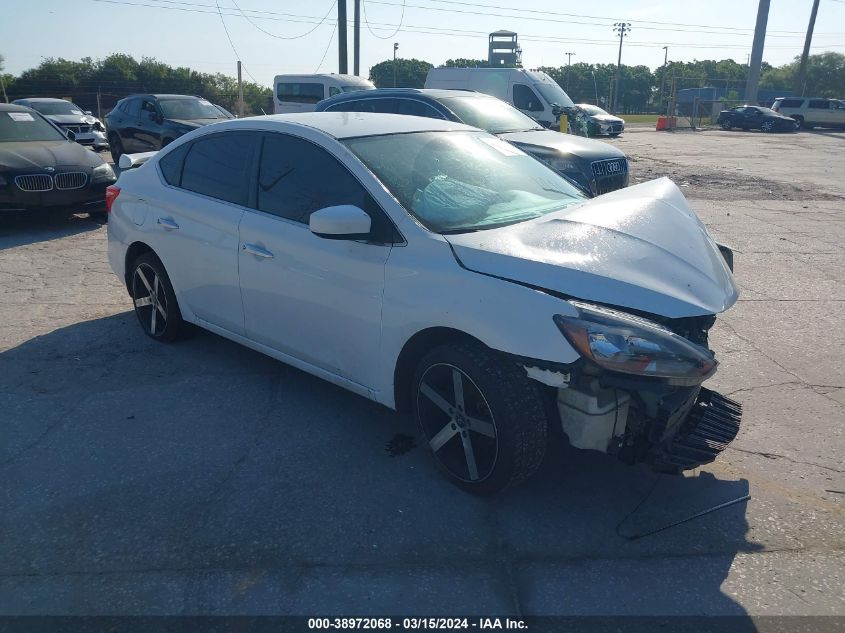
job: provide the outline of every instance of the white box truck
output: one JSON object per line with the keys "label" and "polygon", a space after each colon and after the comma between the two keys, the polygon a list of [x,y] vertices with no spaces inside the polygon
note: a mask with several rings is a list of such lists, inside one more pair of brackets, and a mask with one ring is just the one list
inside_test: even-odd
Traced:
{"label": "white box truck", "polygon": [[507,102],[547,127],[557,127],[561,112],[569,112],[574,110],[574,103],[558,84],[547,73],[516,68],[434,68],[428,72],[424,88],[468,90],[489,94]]}
{"label": "white box truck", "polygon": [[353,75],[335,74],[320,74],[304,75],[288,74],[274,77],[274,113],[290,113],[314,111],[316,104],[322,100],[340,93],[361,90],[375,89],[374,84],[367,79]]}

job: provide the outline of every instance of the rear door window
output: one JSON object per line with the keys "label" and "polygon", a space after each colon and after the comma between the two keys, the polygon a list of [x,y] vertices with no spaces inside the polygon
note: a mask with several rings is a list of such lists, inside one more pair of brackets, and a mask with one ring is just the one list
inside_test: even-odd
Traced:
{"label": "rear door window", "polygon": [[800,108],[803,106],[804,100],[802,99],[782,99],[780,105],[781,108]]}
{"label": "rear door window", "polygon": [[159,160],[158,165],[163,177],[168,184],[178,187],[181,185],[181,179],[184,160],[191,146],[191,143],[186,143],[167,153]]}
{"label": "rear door window", "polygon": [[141,99],[130,99],[126,104],[124,110],[128,116],[136,118],[140,118],[140,109]]}
{"label": "rear door window", "polygon": [[258,137],[254,134],[239,132],[222,132],[198,139],[192,143],[184,161],[180,184],[181,188],[221,200],[242,205],[247,204],[251,168],[255,141]]}
{"label": "rear door window", "polygon": [[277,99],[281,102],[289,102],[298,103],[315,104],[325,98],[325,91],[323,83],[309,82],[286,82],[277,84]]}
{"label": "rear door window", "polygon": [[809,108],[814,109],[829,109],[829,102],[824,99],[811,99],[809,102]]}

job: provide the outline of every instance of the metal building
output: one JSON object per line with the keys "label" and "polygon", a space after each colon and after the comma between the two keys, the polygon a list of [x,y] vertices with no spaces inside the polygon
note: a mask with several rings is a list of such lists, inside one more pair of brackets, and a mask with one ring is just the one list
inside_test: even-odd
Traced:
{"label": "metal building", "polygon": [[492,67],[521,67],[521,56],[522,50],[519,45],[517,39],[517,33],[506,30],[500,30],[489,34],[489,39],[488,62]]}

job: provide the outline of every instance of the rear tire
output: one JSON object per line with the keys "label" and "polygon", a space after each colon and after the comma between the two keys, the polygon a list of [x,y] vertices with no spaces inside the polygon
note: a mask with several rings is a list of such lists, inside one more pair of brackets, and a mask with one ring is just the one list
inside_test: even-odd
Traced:
{"label": "rear tire", "polygon": [[412,395],[414,416],[439,469],[454,484],[472,493],[492,494],[525,480],[535,473],[541,464],[546,450],[548,426],[539,390],[519,366],[502,358],[479,343],[466,342],[439,346],[428,353],[419,364],[414,378]]}
{"label": "rear tire", "polygon": [[771,133],[775,131],[775,125],[773,121],[764,121],[761,125],[761,131],[767,133]]}
{"label": "rear tire", "polygon": [[140,325],[146,334],[157,341],[172,342],[185,337],[190,334],[190,326],[183,321],[176,297],[166,271],[158,258],[150,251],[139,256],[133,263],[130,278],[129,289]]}
{"label": "rear tire", "polygon": [[730,131],[733,127],[730,121],[728,120],[723,120],[720,124],[721,129],[725,130],[726,131]]}
{"label": "rear tire", "polygon": [[124,153],[124,150],[121,139],[117,133],[112,133],[109,137],[109,148],[114,164],[118,164],[120,156]]}
{"label": "rear tire", "polygon": [[804,118],[801,116],[793,116],[792,118],[796,121],[797,129],[804,129]]}

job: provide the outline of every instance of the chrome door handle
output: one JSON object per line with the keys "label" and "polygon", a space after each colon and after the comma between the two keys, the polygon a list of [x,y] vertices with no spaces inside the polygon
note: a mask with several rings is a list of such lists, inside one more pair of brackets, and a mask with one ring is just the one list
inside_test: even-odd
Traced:
{"label": "chrome door handle", "polygon": [[273,253],[257,245],[248,243],[244,243],[242,246],[242,250],[250,254],[263,258],[272,258],[274,257]]}
{"label": "chrome door handle", "polygon": [[171,219],[159,217],[156,223],[161,226],[167,230],[175,230],[180,228],[178,224]]}

